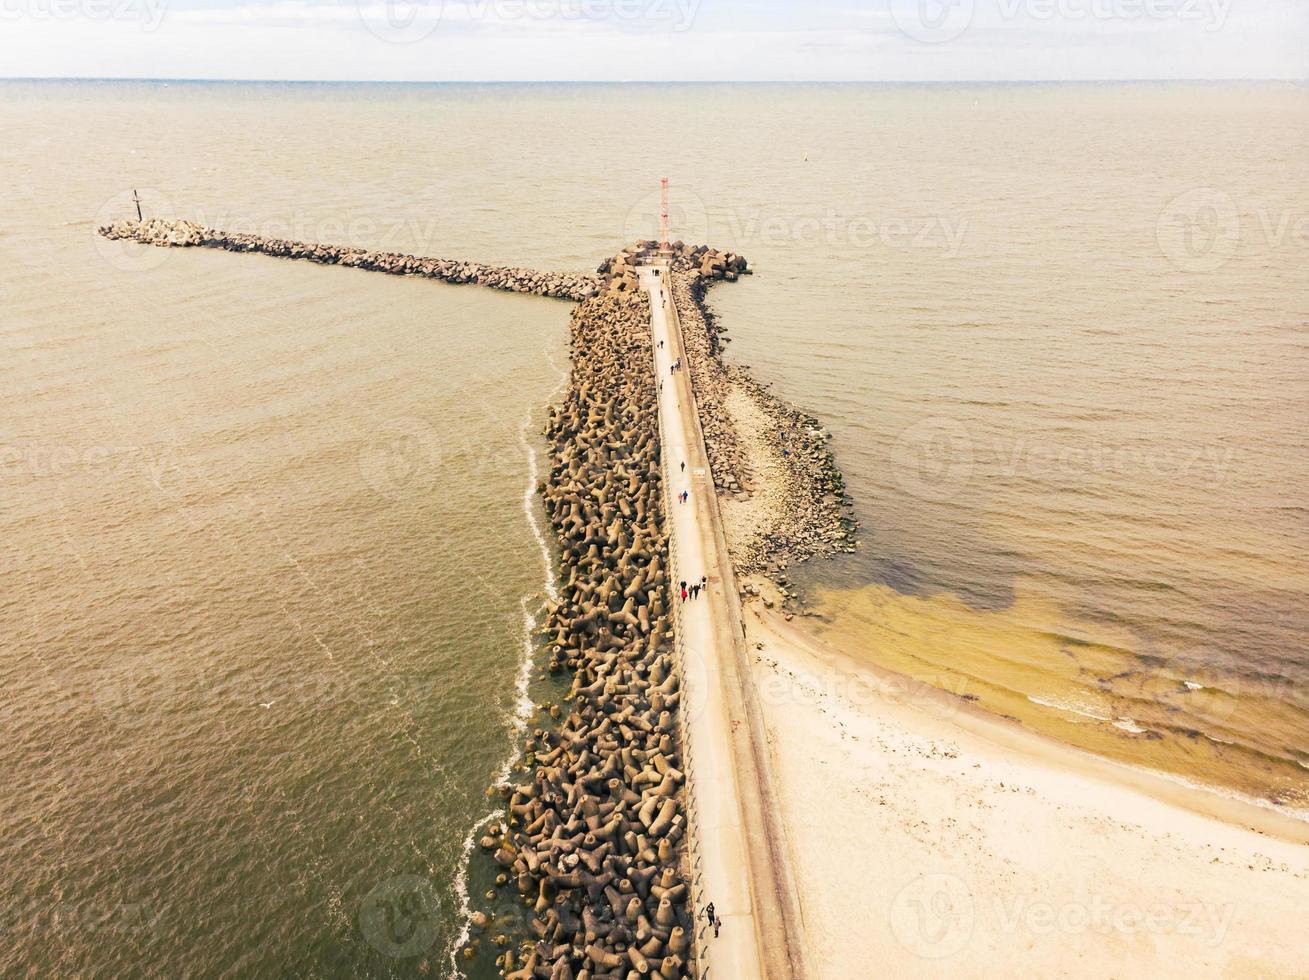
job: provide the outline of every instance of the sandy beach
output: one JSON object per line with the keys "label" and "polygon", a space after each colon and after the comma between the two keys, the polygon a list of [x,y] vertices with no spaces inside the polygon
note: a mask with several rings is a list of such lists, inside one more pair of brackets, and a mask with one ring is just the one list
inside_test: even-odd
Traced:
{"label": "sandy beach", "polygon": [[783,805],[786,834],[798,874],[812,965],[822,978],[866,976],[871,968],[897,976],[997,976],[1022,963],[1023,973],[1046,976],[1302,977],[1302,915],[1309,902],[1309,850],[1298,822],[1101,760],[1023,730],[946,693],[933,691],[860,663],[807,634],[800,624],[754,600],[745,607],[751,648]]}

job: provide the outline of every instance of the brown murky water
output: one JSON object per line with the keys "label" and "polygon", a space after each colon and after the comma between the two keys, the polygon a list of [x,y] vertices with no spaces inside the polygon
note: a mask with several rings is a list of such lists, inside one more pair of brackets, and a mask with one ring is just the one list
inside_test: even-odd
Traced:
{"label": "brown murky water", "polygon": [[[0,154],[9,184],[0,212],[0,467],[4,556],[0,571],[0,768],[10,783],[0,849],[6,904],[0,972],[414,974],[443,972],[458,929],[465,836],[487,810],[480,791],[508,759],[530,616],[545,588],[543,554],[525,502],[539,422],[564,368],[565,304],[211,252],[144,252],[96,242],[94,222],[129,215],[128,189],[140,187],[147,211],[293,237],[582,271],[651,227],[660,173],[671,175],[680,233],[744,251],[760,274],[714,295],[743,361],[829,424],[865,529],[860,553],[806,574],[833,638],[1083,745],[1195,779],[1304,807],[1309,745],[1307,566],[1309,243],[1305,226],[1309,90],[1296,86],[722,87],[402,87],[6,83],[0,86]],[[373,911],[410,889],[411,875],[432,882],[433,921],[406,946],[378,932]],[[640,128],[592,124],[653,109],[678,122],[680,139],[655,153]]]}

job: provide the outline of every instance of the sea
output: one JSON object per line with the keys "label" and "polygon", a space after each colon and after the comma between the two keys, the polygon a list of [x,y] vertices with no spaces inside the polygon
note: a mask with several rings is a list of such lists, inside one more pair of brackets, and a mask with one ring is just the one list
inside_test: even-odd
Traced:
{"label": "sea", "polygon": [[405,85],[9,81],[0,84],[0,533],[0,769],[6,784],[0,843],[0,974],[43,976],[495,976],[487,960],[459,957],[466,915],[490,882],[474,841],[498,815],[486,787],[508,774],[547,685],[532,633],[554,588],[555,554],[534,490],[550,467],[541,428],[567,377],[568,303],[211,250],[159,250],[98,239],[95,226],[136,215],[188,218],[232,231],[579,273],[657,228],[660,177],[669,177],[673,236],[743,253],[757,273],[710,295],[731,343],[728,356],[827,427],[862,527],[857,551],[796,571],[817,631],[835,645],[1088,751],[1305,818],[1309,804],[1309,85],[1248,83],[936,85]]}

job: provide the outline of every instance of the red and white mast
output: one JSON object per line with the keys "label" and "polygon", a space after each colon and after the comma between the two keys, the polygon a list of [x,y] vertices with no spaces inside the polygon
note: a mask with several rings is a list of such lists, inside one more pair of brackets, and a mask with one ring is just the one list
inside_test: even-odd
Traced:
{"label": "red and white mast", "polygon": [[666,176],[661,178],[661,235],[660,244],[661,250],[666,252],[670,250],[669,237],[669,180]]}

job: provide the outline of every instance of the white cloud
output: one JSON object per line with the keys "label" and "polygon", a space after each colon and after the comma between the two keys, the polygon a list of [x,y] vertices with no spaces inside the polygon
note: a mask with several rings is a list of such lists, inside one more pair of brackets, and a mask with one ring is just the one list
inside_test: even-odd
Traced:
{"label": "white cloud", "polygon": [[[1309,78],[1309,4],[1288,0],[952,0],[876,0],[872,2],[736,0],[350,0],[0,0],[0,76],[49,76],[424,80],[658,80],[663,79],[1002,80],[1132,78]],[[919,12],[947,11],[945,30]]]}

